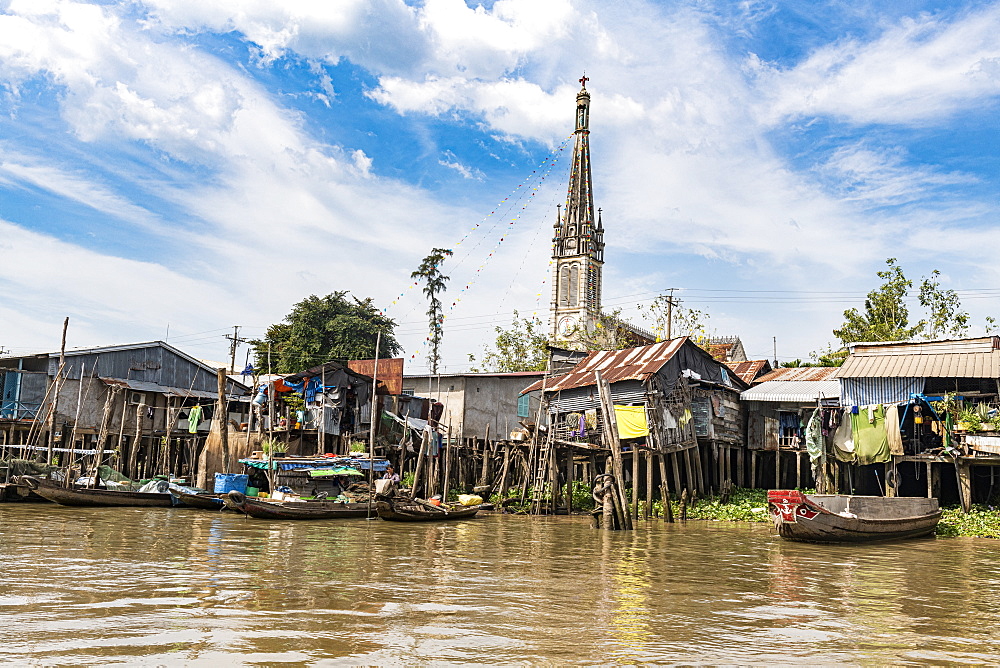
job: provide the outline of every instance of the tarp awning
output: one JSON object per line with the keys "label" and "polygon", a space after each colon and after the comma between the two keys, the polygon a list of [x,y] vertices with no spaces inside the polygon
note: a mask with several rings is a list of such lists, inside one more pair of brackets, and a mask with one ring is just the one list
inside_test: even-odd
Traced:
{"label": "tarp awning", "polygon": [[754,401],[774,403],[786,402],[795,403],[811,403],[823,398],[837,398],[841,395],[838,380],[799,381],[776,381],[767,381],[741,393],[740,398],[744,401]]}

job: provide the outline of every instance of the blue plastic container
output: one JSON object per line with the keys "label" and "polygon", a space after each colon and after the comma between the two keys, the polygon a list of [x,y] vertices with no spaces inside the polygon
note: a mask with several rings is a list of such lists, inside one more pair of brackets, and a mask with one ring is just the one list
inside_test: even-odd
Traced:
{"label": "blue plastic container", "polygon": [[234,490],[245,494],[247,489],[249,477],[247,474],[230,474],[216,473],[214,483],[214,493],[219,494],[227,493]]}

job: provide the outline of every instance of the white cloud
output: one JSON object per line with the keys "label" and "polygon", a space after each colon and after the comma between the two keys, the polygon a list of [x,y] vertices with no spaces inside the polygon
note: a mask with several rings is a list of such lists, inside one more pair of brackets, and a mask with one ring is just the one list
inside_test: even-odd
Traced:
{"label": "white cloud", "polygon": [[839,147],[819,170],[834,183],[840,199],[847,201],[857,201],[866,206],[879,206],[905,204],[921,200],[932,194],[942,194],[944,187],[973,183],[977,180],[973,176],[956,173],[943,173],[928,166],[923,167],[913,166],[911,158],[901,149],[873,149],[863,143]]}
{"label": "white cloud", "polygon": [[1000,30],[1000,7],[994,4],[965,14],[955,21],[936,15],[922,15],[886,29],[880,38],[869,43],[846,39],[819,49],[800,64],[787,71],[752,60],[750,67],[758,72],[757,88],[764,98],[759,106],[761,116],[767,123],[776,124],[787,118],[832,116],[856,123],[926,123],[974,105],[995,102],[1000,92],[1000,42],[995,38]]}

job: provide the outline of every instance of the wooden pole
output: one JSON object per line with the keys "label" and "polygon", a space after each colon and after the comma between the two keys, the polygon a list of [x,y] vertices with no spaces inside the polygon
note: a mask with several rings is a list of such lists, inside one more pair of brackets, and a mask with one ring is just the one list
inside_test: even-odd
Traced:
{"label": "wooden pole", "polygon": [[566,450],[566,502],[567,514],[571,515],[573,511],[573,496],[574,476],[575,472],[573,446],[566,445]]}
{"label": "wooden pole", "polygon": [[[66,463],[66,473],[63,486],[67,488],[71,486],[71,473],[75,458],[75,446],[81,409],[83,401],[83,388],[85,372],[85,363],[81,368],[80,382],[78,388],[78,401],[73,424],[72,435],[69,445],[69,451]],[[64,435],[63,446],[66,447],[66,440]]]}
{"label": "wooden pole", "polygon": [[99,482],[99,469],[104,451],[104,445],[107,435],[113,398],[118,388],[114,387],[108,387],[97,444],[97,452],[94,457],[93,470],[93,475],[89,487],[95,487]]}
{"label": "wooden pole", "polygon": [[624,471],[616,418],[609,384],[601,376],[600,371],[595,371],[595,376],[599,399],[604,413],[604,421],[605,441],[611,450],[614,473],[616,480],[616,486],[619,496],[619,504],[623,514],[623,529],[631,530],[633,527],[631,517],[627,511],[628,504],[624,489]]}
{"label": "wooden pole", "polygon": [[634,444],[631,451],[632,463],[631,470],[632,486],[631,516],[635,519],[639,519],[639,494],[641,487],[639,479],[639,454]]}
{"label": "wooden pole", "polygon": [[660,488],[663,506],[664,517],[667,522],[673,523],[673,516],[667,482],[667,471],[663,453],[657,453],[656,457],[658,460],[661,479],[661,483]]}
{"label": "wooden pole", "polygon": [[483,459],[478,485],[485,485],[488,478],[489,446],[490,429],[491,425],[488,423],[485,428],[485,436],[484,438],[482,455]]}
{"label": "wooden pole", "polygon": [[447,501],[447,497],[449,490],[450,482],[452,450],[451,442],[452,426],[450,419],[447,430],[447,439],[445,444],[444,469],[444,477],[442,487],[442,497],[443,501]]}
{"label": "wooden pole", "polygon": [[653,475],[652,456],[650,453],[646,453],[644,458],[646,470],[646,500],[644,517],[648,520],[652,517],[653,493]]}
{"label": "wooden pole", "polygon": [[[220,432],[220,443],[223,454],[223,467],[226,474],[230,473],[232,465],[228,436],[228,409],[226,397],[227,373],[225,368],[217,368],[217,407],[216,411],[218,419],[218,424]],[[273,413],[269,415],[270,422],[273,423]],[[271,394],[273,395],[273,385]]]}
{"label": "wooden pole", "polygon": [[381,411],[377,406],[377,378],[379,357],[379,353],[381,338],[381,331],[378,330],[375,351],[370,412],[369,447],[369,468],[368,483],[369,487],[368,502],[368,515],[370,518],[375,488],[374,483],[374,464],[375,437],[377,424],[376,419],[376,414],[380,418]]}
{"label": "wooden pole", "polygon": [[417,492],[420,480],[420,475],[426,467],[425,462],[426,454],[429,447],[430,438],[432,438],[430,428],[426,428],[422,431],[420,445],[416,457],[416,461],[414,475],[414,480],[412,486],[411,493],[413,497],[417,497]]}
{"label": "wooden pole", "polygon": [[502,470],[500,478],[500,499],[503,500],[506,496],[508,492],[508,478],[510,470],[510,446],[509,442],[504,442],[504,450]]}
{"label": "wooden pole", "polygon": [[48,445],[46,462],[51,466],[53,459],[53,454],[55,434],[55,421],[58,404],[59,393],[62,376],[64,372],[66,339],[69,320],[69,317],[66,317],[63,324],[61,342],[60,353],[57,371],[54,381],[54,395],[52,401],[52,406],[48,418]]}

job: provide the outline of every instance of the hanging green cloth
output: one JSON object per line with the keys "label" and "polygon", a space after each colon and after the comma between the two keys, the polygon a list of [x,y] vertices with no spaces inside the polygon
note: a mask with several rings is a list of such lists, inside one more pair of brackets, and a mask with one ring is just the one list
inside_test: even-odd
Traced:
{"label": "hanging green cloth", "polygon": [[813,413],[807,424],[806,431],[806,447],[812,464],[815,465],[822,456],[824,448],[824,440],[822,432],[821,408],[817,408]]}
{"label": "hanging green cloth", "polygon": [[887,462],[891,460],[889,449],[884,406],[880,405],[860,407],[857,414],[852,415],[852,433],[857,463],[863,465]]}
{"label": "hanging green cloth", "polygon": [[198,432],[198,425],[201,420],[203,410],[200,404],[189,408],[188,423],[188,429],[189,433],[194,434]]}

